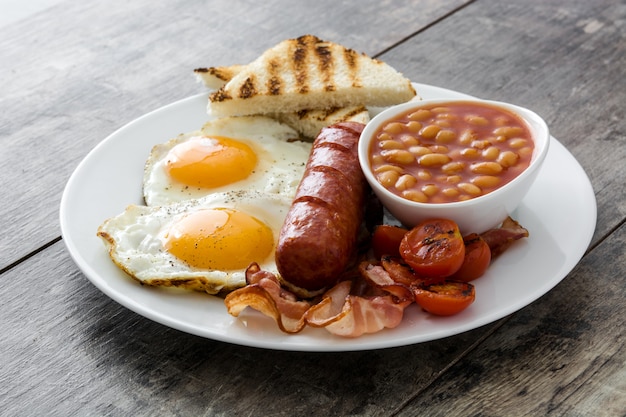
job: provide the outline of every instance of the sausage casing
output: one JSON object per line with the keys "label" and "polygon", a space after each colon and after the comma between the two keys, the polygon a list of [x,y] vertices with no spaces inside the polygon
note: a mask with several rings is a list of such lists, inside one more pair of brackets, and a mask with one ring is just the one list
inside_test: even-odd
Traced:
{"label": "sausage casing", "polygon": [[359,138],[364,126],[360,123],[344,122],[322,129],[315,141],[302,179],[280,233],[276,253],[276,264],[282,280],[291,285],[310,291],[317,291],[335,284],[355,254],[359,229],[363,220],[365,197],[367,185],[359,164],[357,147]]}

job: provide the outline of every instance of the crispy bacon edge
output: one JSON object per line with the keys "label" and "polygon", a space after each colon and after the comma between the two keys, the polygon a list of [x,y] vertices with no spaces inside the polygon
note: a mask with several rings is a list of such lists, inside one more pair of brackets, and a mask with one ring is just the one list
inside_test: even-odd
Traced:
{"label": "crispy bacon edge", "polygon": [[488,245],[491,251],[492,260],[504,252],[516,241],[529,236],[528,230],[523,227],[515,220],[508,216],[502,223],[500,227],[488,230],[480,235]]}
{"label": "crispy bacon edge", "polygon": [[358,337],[366,333],[375,333],[386,328],[395,328],[401,323],[405,308],[413,302],[414,298],[409,288],[401,284],[396,283],[381,266],[373,265],[368,262],[362,262],[359,267],[359,277],[355,280],[348,280],[340,282],[324,294],[321,302],[311,307],[305,316],[307,324],[313,327],[323,327],[332,334],[345,337]]}
{"label": "crispy bacon edge", "polygon": [[332,334],[345,337],[358,337],[365,333],[374,333],[386,328],[394,328],[402,322],[404,309],[415,300],[409,288],[401,284],[397,284],[382,267],[363,263],[359,269],[365,276],[366,280],[355,278],[341,281],[325,293],[318,303],[300,300],[292,293],[281,287],[278,279],[272,272],[260,270],[258,264],[251,264],[246,271],[246,279],[247,285],[228,294],[224,301],[229,313],[237,318],[246,307],[250,307],[275,320],[278,326],[283,332],[292,334],[300,332],[307,324],[312,327],[322,327]]}
{"label": "crispy bacon edge", "polygon": [[282,288],[277,278],[272,272],[261,270],[258,264],[254,263],[246,269],[246,279],[247,285],[228,294],[224,300],[228,313],[236,317],[248,306],[274,319],[281,330],[286,333],[299,333],[305,326],[304,315],[311,305],[308,301],[300,300],[292,293]]}
{"label": "crispy bacon edge", "polygon": [[[291,334],[300,332],[306,325],[324,328],[333,335],[353,338],[368,333],[374,333],[387,328],[395,328],[401,323],[405,309],[415,301],[411,288],[419,282],[420,278],[411,275],[398,260],[382,258],[381,263],[365,261],[358,266],[358,274],[341,281],[323,294],[320,301],[299,299],[295,294],[282,287],[279,280],[272,272],[261,270],[258,264],[252,263],[246,271],[246,286],[231,292],[226,296],[224,301],[229,313],[236,317],[248,306],[275,320],[281,331]],[[515,241],[529,236],[529,232],[511,217],[507,217],[499,228],[489,230],[481,234],[492,252],[492,259],[506,251]]]}

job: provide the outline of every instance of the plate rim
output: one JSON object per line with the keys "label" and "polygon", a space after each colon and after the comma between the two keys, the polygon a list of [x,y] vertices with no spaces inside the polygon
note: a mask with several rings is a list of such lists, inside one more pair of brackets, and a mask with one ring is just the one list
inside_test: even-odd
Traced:
{"label": "plate rim", "polygon": [[[555,138],[551,136],[550,152],[557,153],[573,165],[586,180],[583,184],[578,184],[579,191],[591,197],[591,205],[587,207],[589,218],[585,225],[587,229],[577,231],[580,236],[585,236],[580,242],[578,252],[573,257],[575,261],[570,260],[561,272],[562,276],[550,279],[546,285],[538,289],[532,297],[528,297],[499,310],[497,314],[484,316],[463,326],[452,332],[442,328],[440,332],[431,333],[429,337],[417,340],[413,337],[394,338],[370,341],[363,338],[347,339],[333,336],[332,343],[319,345],[279,343],[251,337],[245,340],[235,337],[229,337],[226,331],[221,333],[203,331],[186,323],[175,320],[157,311],[149,311],[143,306],[139,306],[123,294],[117,293],[100,278],[100,274],[84,257],[70,232],[70,219],[72,192],[78,184],[80,174],[99,153],[119,135],[162,113],[167,113],[175,108],[208,96],[208,92],[202,92],[173,102],[140,116],[119,128],[95,145],[79,163],[70,176],[62,194],[59,215],[62,239],[73,261],[93,285],[110,298],[126,308],[144,317],[168,327],[209,339],[238,345],[268,349],[292,351],[330,352],[370,350],[404,346],[436,340],[473,330],[507,316],[525,307],[547,293],[566,277],[583,256],[593,236],[597,220],[597,204],[591,183],[583,168],[569,151]],[[432,89],[443,94],[447,94],[460,98],[472,96],[445,88],[417,83],[413,83],[417,91]],[[286,341],[295,336],[285,335]],[[386,329],[385,332],[393,332],[394,329]],[[321,340],[330,340],[326,336]],[[107,256],[103,246],[102,252]]]}

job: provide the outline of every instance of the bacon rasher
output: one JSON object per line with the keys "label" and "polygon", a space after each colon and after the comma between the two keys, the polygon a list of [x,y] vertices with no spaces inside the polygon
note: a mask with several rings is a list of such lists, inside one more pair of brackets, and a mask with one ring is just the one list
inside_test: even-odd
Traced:
{"label": "bacon rasher", "polygon": [[228,294],[225,298],[225,303],[229,313],[236,317],[248,306],[274,319],[282,331],[288,333],[297,333],[305,327],[304,315],[311,305],[308,301],[300,300],[292,293],[281,287],[277,278],[272,272],[261,270],[257,263],[252,263],[246,271],[246,279],[247,285]]}
{"label": "bacon rasher", "polygon": [[[316,300],[303,300],[282,286],[277,276],[268,271],[261,270],[257,264],[251,264],[246,273],[246,286],[230,293],[224,300],[230,314],[237,317],[246,307],[250,307],[274,319],[281,330],[290,334],[300,332],[306,325],[324,328],[332,334],[344,337],[355,337],[398,326],[402,320],[405,308],[415,301],[411,287],[423,281],[398,259],[385,258],[372,262],[365,261],[360,264],[354,274],[347,276]],[[530,235],[518,222],[508,217],[499,227],[480,234],[492,250],[492,258],[502,253],[515,241]]]}
{"label": "bacon rasher", "polygon": [[491,251],[491,257],[493,259],[507,250],[511,244],[518,240],[529,236],[529,232],[516,221],[510,217],[507,217],[499,228],[493,228],[481,234],[481,236],[488,245]]}
{"label": "bacon rasher", "polygon": [[404,309],[414,301],[410,288],[395,282],[382,267],[362,265],[363,274],[368,275],[342,281],[326,292],[316,304],[304,300],[300,300],[292,293],[282,288],[276,276],[271,272],[260,270],[257,264],[252,264],[248,269],[246,275],[248,285],[232,292],[226,296],[225,301],[229,314],[237,317],[246,307],[250,307],[274,319],[281,330],[287,333],[296,333],[302,330],[307,324],[313,327],[322,327],[333,334],[346,337],[358,337],[365,333],[374,333],[386,328],[393,328],[401,323]]}
{"label": "bacon rasher", "polygon": [[401,284],[396,283],[382,267],[364,262],[359,267],[360,276],[354,281],[342,281],[325,293],[321,302],[311,307],[306,314],[306,323],[313,327],[323,327],[332,334],[347,337],[357,337],[367,333],[374,333],[386,328],[394,328],[400,324],[403,317],[404,309],[415,300],[409,288]]}

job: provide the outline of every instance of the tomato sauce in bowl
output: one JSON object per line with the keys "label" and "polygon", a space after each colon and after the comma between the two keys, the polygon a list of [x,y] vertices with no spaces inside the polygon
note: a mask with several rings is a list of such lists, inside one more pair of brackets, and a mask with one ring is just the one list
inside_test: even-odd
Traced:
{"label": "tomato sauce in bowl", "polygon": [[463,232],[481,232],[498,225],[515,210],[535,180],[548,152],[550,140],[549,130],[544,120],[531,110],[508,103],[476,99],[440,100],[432,99],[406,103],[386,109],[374,117],[363,130],[358,144],[359,160],[364,175],[372,189],[389,213],[406,226],[411,227],[427,219],[446,218],[455,221]]}
{"label": "tomato sauce in bowl", "polygon": [[466,101],[457,101],[412,109],[387,120],[379,126],[370,145],[369,162],[376,179],[389,191],[401,197],[423,203],[445,203],[468,200],[487,194],[510,182],[529,166],[534,149],[534,142],[529,128],[519,116],[503,108],[489,104]]}

